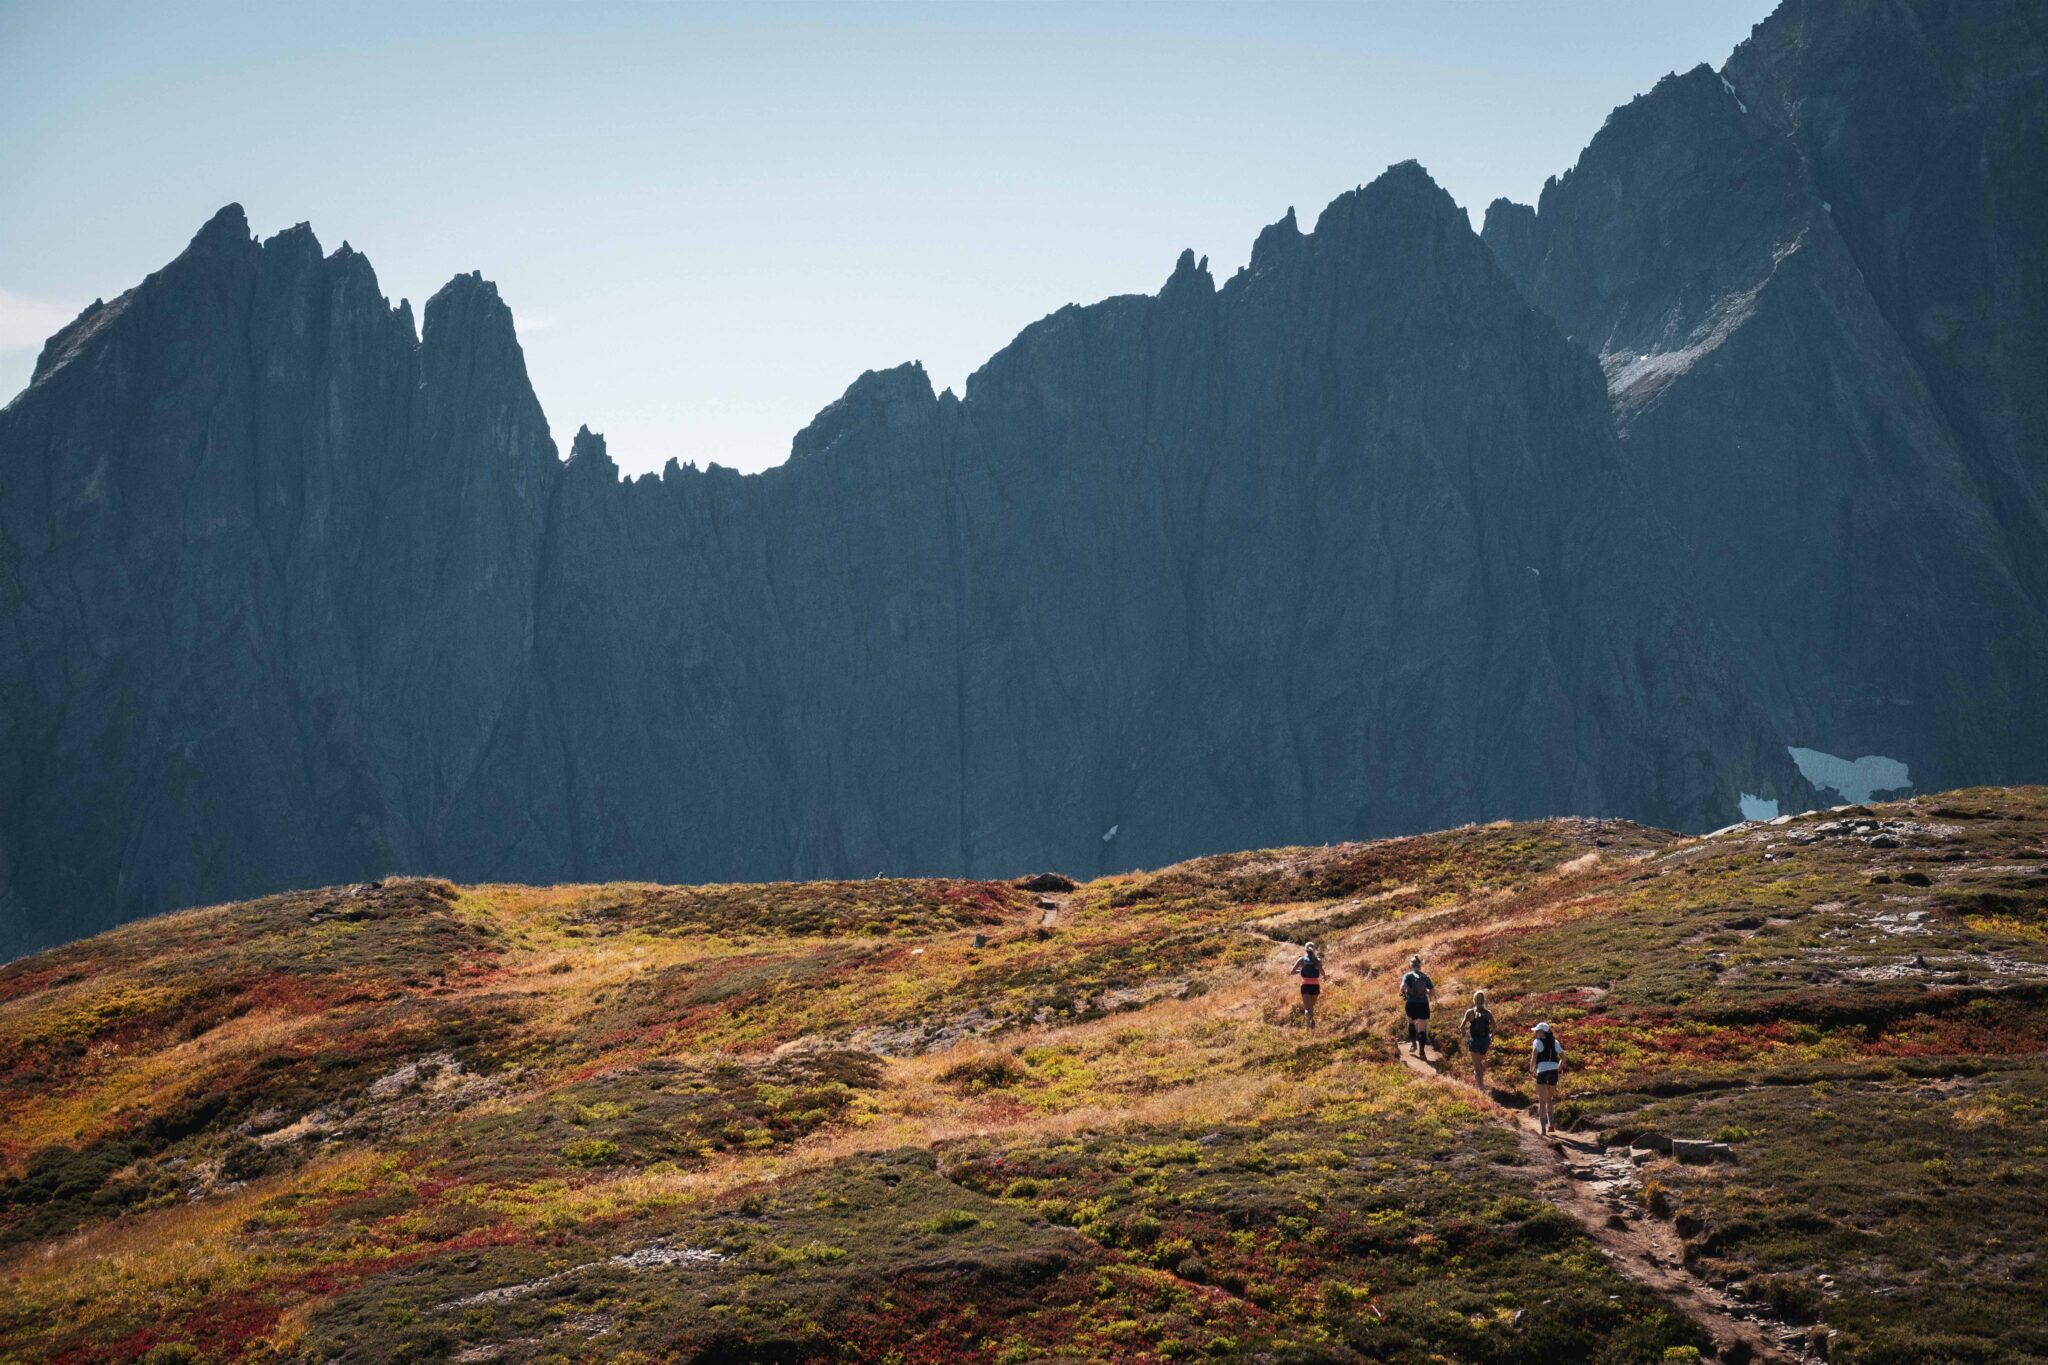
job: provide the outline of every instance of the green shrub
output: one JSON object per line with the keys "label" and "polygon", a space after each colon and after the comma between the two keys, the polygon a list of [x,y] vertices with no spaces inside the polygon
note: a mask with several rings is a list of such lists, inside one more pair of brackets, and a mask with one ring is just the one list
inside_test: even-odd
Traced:
{"label": "green shrub", "polygon": [[205,1358],[196,1347],[188,1343],[162,1343],[153,1347],[140,1358],[141,1365],[203,1365]]}
{"label": "green shrub", "polygon": [[782,1264],[828,1264],[844,1259],[848,1253],[842,1248],[814,1240],[792,1248],[779,1245],[769,1245],[762,1254],[762,1259],[771,1263]]}
{"label": "green shrub", "polygon": [[570,1142],[562,1148],[562,1157],[573,1165],[588,1167],[612,1164],[620,1152],[616,1143],[605,1139],[587,1138]]}
{"label": "green shrub", "polygon": [[1191,1240],[1185,1237],[1175,1237],[1159,1243],[1154,1247],[1151,1256],[1152,1263],[1160,1269],[1174,1271],[1194,1256],[1194,1246]]}

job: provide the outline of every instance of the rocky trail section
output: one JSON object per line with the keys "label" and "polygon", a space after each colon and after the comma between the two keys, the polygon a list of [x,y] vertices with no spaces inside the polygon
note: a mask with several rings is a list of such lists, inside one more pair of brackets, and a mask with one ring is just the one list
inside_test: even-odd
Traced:
{"label": "rocky trail section", "polygon": [[[1683,1241],[1674,1228],[1648,1208],[1641,1172],[1631,1157],[1562,1133],[1546,1140],[1529,1113],[1506,1107],[1488,1097],[1466,1096],[1513,1130],[1520,1150],[1534,1169],[1550,1173],[1540,1182],[1543,1193],[1572,1217],[1628,1277],[1666,1296],[1708,1330],[1715,1344],[1709,1358],[1739,1365],[1750,1360],[1787,1362],[1821,1359],[1810,1349],[1814,1329],[1780,1321],[1756,1305],[1743,1302],[1688,1270]],[[1398,1054],[1405,1069],[1434,1083],[1470,1089],[1441,1070],[1442,1054],[1432,1050],[1436,1066],[1402,1047]]]}

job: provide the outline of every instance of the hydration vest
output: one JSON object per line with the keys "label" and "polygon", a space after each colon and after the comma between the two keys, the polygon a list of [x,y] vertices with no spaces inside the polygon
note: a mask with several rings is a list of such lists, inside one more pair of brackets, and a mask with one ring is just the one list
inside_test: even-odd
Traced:
{"label": "hydration vest", "polygon": [[1490,1046],[1492,1022],[1490,1012],[1478,1009],[1472,1016],[1470,1027],[1470,1038],[1476,1044],[1482,1046]]}

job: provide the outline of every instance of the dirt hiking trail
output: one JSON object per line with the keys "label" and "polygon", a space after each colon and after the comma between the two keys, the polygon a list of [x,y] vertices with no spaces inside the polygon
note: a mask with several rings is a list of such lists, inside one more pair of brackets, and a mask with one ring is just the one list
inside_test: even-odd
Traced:
{"label": "dirt hiking trail", "polygon": [[[1418,1075],[1455,1089],[1511,1129],[1545,1196],[1577,1221],[1624,1274],[1668,1298],[1713,1338],[1709,1358],[1738,1365],[1745,1361],[1792,1362],[1817,1360],[1807,1328],[1785,1322],[1758,1305],[1744,1301],[1696,1276],[1686,1265],[1677,1229],[1645,1208],[1641,1173],[1625,1152],[1608,1153],[1579,1137],[1540,1135],[1532,1114],[1504,1106],[1474,1091],[1467,1078],[1447,1073],[1410,1053],[1404,1036],[1397,1036],[1400,1063]],[[1556,923],[1561,909],[1555,901],[1522,907],[1497,894],[1477,896],[1400,918],[1339,930],[1327,936],[1325,956],[1362,1001],[1378,996],[1390,1006],[1396,980],[1412,953],[1436,962],[1452,938],[1481,924],[1494,931]],[[1623,873],[1628,863],[1589,854],[1551,872],[1552,883],[1589,892]],[[1439,977],[1434,1030],[1453,1026],[1462,992],[1454,976]],[[1245,927],[1278,940],[1287,930],[1284,915]],[[1361,1036],[1375,1033],[1382,1024],[1369,1014],[1343,1029]],[[1519,1057],[1513,1048],[1497,1049],[1497,1059],[1512,1069]],[[1433,1032],[1429,1056],[1444,1061]],[[1390,1012],[1383,1022],[1399,1028],[1401,1021]]]}
{"label": "dirt hiking trail", "polygon": [[1433,1082],[1457,1088],[1513,1131],[1523,1154],[1535,1170],[1548,1172],[1538,1187],[1560,1209],[1574,1218],[1627,1276],[1667,1296],[1713,1337],[1712,1358],[1730,1362],[1747,1360],[1789,1362],[1818,1359],[1808,1348],[1808,1330],[1779,1320],[1759,1307],[1739,1300],[1692,1274],[1684,1265],[1682,1243],[1673,1226],[1647,1214],[1640,1198],[1641,1180],[1634,1164],[1624,1155],[1606,1153],[1582,1139],[1559,1134],[1546,1140],[1529,1114],[1507,1108],[1413,1054],[1404,1043],[1397,1050],[1403,1067]]}

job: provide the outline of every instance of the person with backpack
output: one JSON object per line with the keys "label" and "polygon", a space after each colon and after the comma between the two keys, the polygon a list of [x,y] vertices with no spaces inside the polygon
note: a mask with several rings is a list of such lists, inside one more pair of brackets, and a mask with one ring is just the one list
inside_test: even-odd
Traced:
{"label": "person with backpack", "polygon": [[1300,977],[1301,1004],[1307,1027],[1311,1029],[1315,1028],[1315,1011],[1319,998],[1324,966],[1315,943],[1305,943],[1303,953],[1291,970],[1292,974]]}
{"label": "person with backpack", "polygon": [[1472,1059],[1476,1087],[1482,1095],[1486,1093],[1486,1059],[1491,1045],[1493,1029],[1493,1018],[1487,1007],[1484,989],[1474,991],[1472,1007],[1463,1015],[1462,1028],[1465,1045]]}
{"label": "person with backpack", "polygon": [[1409,1039],[1416,1056],[1426,1058],[1430,1004],[1434,991],[1433,981],[1423,972],[1420,955],[1411,957],[1410,969],[1400,978],[1400,989],[1409,1026]]}
{"label": "person with backpack", "polygon": [[1563,1050],[1550,1023],[1540,1022],[1532,1027],[1531,1067],[1538,1095],[1537,1110],[1540,1132],[1547,1135],[1555,1129],[1554,1106],[1563,1060]]}

